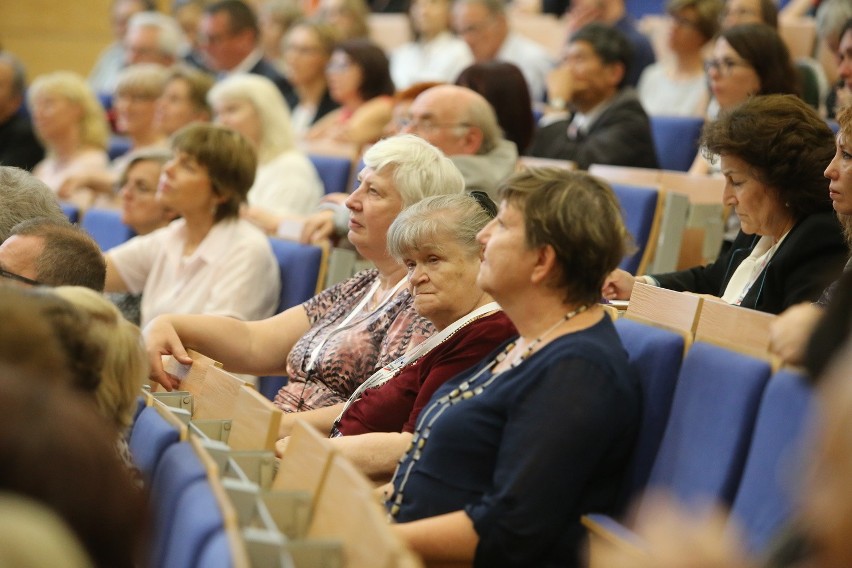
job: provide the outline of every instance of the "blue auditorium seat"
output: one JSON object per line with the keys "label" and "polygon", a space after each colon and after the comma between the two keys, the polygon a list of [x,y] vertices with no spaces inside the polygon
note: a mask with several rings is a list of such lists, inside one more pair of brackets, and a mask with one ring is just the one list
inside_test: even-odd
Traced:
{"label": "blue auditorium seat", "polygon": [[135,422],[130,435],[129,446],[134,463],[147,481],[151,480],[159,462],[167,449],[180,440],[180,432],[162,416],[154,406],[150,406],[143,409]]}
{"label": "blue auditorium seat", "polygon": [[125,242],[134,236],[133,230],[121,221],[121,215],[119,211],[110,209],[104,209],[92,208],[87,210],[80,222],[80,226],[88,232],[98,244],[104,252],[116,246]]}
{"label": "blue auditorium seat", "polygon": [[704,118],[696,117],[668,116],[650,116],[650,124],[659,166],[663,170],[688,171],[698,152],[698,144],[704,122]]}
{"label": "blue auditorium seat", "polygon": [[637,248],[635,252],[625,257],[620,265],[622,269],[634,274],[642,271],[652,255],[656,245],[654,231],[657,225],[659,191],[653,187],[634,186],[612,182],[611,186],[621,205],[625,226],[632,237]]}
{"label": "blue auditorium seat", "polygon": [[316,169],[323,184],[324,188],[326,194],[338,192],[341,193],[348,193],[349,189],[349,182],[351,171],[351,160],[341,157],[314,155],[312,154],[308,156]]}

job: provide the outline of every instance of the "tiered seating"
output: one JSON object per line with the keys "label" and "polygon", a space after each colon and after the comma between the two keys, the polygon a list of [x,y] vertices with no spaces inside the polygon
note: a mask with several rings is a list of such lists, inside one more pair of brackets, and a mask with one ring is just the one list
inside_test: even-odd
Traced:
{"label": "tiered seating", "polygon": [[650,124],[659,166],[665,170],[688,171],[698,152],[698,143],[704,122],[704,118],[698,117],[664,116],[650,116]]}
{"label": "tiered seating", "polygon": [[106,251],[128,240],[134,236],[133,230],[121,221],[120,211],[111,209],[90,208],[84,213],[80,222],[80,226],[87,231],[98,244],[102,251]]}

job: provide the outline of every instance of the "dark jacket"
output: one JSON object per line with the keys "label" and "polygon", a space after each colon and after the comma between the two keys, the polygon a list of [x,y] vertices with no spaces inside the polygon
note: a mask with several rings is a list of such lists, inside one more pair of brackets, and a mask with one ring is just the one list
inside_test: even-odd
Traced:
{"label": "dark jacket", "polygon": [[[849,253],[843,238],[841,227],[834,212],[821,212],[807,216],[796,223],[743,299],[742,306],[770,313],[777,314],[794,304],[818,299],[827,282],[836,279],[842,270]],[[721,296],[737,267],[750,253],[760,239],[760,235],[750,235],[740,232],[729,250],[714,262],[704,266],[661,275],[653,275],[663,288]]]}
{"label": "dark jacket", "polygon": [[40,161],[44,158],[44,150],[34,135],[29,118],[21,112],[16,112],[4,123],[0,124],[0,166],[12,166],[30,170]]}
{"label": "dark jacket", "polygon": [[[316,113],[312,119],[310,124],[315,124],[318,120],[333,110],[338,108],[339,104],[332,99],[329,94],[328,89],[326,89],[318,105]],[[291,112],[298,104],[299,98],[295,90],[296,89],[291,89],[290,93],[284,96]]]}
{"label": "dark jacket", "polygon": [[611,103],[590,126],[587,133],[579,133],[573,138],[568,135],[569,120],[561,120],[538,130],[527,153],[532,156],[574,161],[580,169],[588,169],[589,165],[596,163],[600,164],[652,168],[657,168],[658,164],[649,119],[632,88],[625,88],[615,95]]}

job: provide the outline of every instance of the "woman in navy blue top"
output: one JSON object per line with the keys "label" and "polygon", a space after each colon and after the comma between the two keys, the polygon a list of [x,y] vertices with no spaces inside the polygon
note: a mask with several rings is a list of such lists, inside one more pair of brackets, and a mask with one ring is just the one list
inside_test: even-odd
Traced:
{"label": "woman in navy blue top", "polygon": [[608,187],[588,174],[551,169],[531,169],[512,176],[501,189],[501,212],[478,236],[485,249],[477,283],[499,302],[520,333],[474,368],[453,378],[437,391],[418,418],[412,444],[395,473],[387,506],[400,535],[428,562],[472,562],[476,566],[575,566],[578,562],[582,513],[615,510],[624,471],[633,447],[640,414],[640,390],[615,331],[598,302],[603,279],[621,260],[625,252],[625,232],[616,198]]}

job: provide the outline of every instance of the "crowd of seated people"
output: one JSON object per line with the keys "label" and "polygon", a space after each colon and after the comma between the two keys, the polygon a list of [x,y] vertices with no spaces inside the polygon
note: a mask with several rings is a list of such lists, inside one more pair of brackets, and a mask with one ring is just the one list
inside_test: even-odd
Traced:
{"label": "crowd of seated people", "polygon": [[[40,374],[55,378],[42,402],[43,436],[120,477],[105,488],[139,514],[98,536],[80,528],[84,513],[20,483],[40,457],[0,437],[20,465],[0,490],[26,495],[56,512],[96,565],[132,565],[144,557],[147,517],[123,438],[144,375],[171,391],[181,384],[163,368],[163,354],[188,364],[190,348],[219,361],[231,372],[289,377],[273,401],[284,412],[276,449],[284,454],[295,422],[306,421],[331,438],[331,444],[377,484],[397,535],[427,563],[490,566],[582,565],[582,514],[623,510],[623,485],[643,411],[641,389],[600,299],[628,299],[635,282],[718,297],[728,303],[775,314],[771,348],[787,362],[802,362],[810,333],[849,296],[849,286],[826,286],[848,268],[851,110],[839,106],[836,138],[817,105],[803,101],[802,82],[781,36],[772,26],[772,2],[672,0],[665,7],[672,24],[666,53],[655,57],[621,0],[544,2],[542,7],[563,17],[566,41],[557,61],[544,47],[512,30],[512,11],[497,0],[416,0],[397,7],[410,23],[412,41],[391,49],[369,32],[369,5],[362,0],[322,0],[316,8],[277,1],[176,2],[170,17],[144,2],[115,0],[116,40],[89,81],[65,70],[43,75],[25,89],[17,61],[0,52],[0,165],[7,165],[3,134],[31,123],[35,141],[46,150],[40,163],[18,162],[51,187],[48,198],[119,209],[123,223],[137,236],[106,252],[57,214],[54,201],[12,215],[0,246],[0,310],[15,322],[29,308],[28,331],[45,342],[43,361],[12,337],[0,352],[0,381],[9,382],[10,401],[32,403],[26,380]],[[658,168],[650,117],[680,114],[707,117],[692,174],[725,177],[724,201],[741,221],[732,245],[711,264],[664,274],[633,275],[616,269],[631,243],[610,186],[583,172],[519,166],[519,155],[561,160],[582,171],[596,164]],[[279,312],[280,274],[269,240],[289,218],[304,222],[303,241],[321,244],[346,240],[372,267],[327,288],[304,303]],[[349,192],[327,197],[309,155],[326,143],[362,165]],[[838,485],[810,483],[804,490],[816,495],[804,536],[817,544],[813,566],[831,566],[844,547],[813,518],[841,493]],[[844,392],[837,379],[813,473],[835,483],[830,434],[847,428],[840,417]],[[852,19],[837,33],[838,77],[852,82]],[[53,422],[81,420],[83,432],[101,431],[90,449]],[[129,152],[110,162],[107,152],[120,136],[129,140]],[[14,169],[9,183],[22,188],[33,176]],[[0,210],[17,199],[5,195],[0,168]],[[85,512],[108,524],[115,510]],[[24,419],[11,409],[3,418],[11,423]]]}

